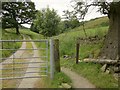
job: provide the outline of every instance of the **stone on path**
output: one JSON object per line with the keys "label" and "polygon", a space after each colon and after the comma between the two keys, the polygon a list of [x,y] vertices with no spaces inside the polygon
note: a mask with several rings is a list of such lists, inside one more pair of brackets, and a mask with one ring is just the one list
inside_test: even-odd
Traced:
{"label": "stone on path", "polygon": [[72,86],[71,86],[67,83],[62,83],[62,87],[65,88],[72,88]]}
{"label": "stone on path", "polygon": [[105,72],[107,67],[107,64],[104,64],[101,69],[101,71]]}

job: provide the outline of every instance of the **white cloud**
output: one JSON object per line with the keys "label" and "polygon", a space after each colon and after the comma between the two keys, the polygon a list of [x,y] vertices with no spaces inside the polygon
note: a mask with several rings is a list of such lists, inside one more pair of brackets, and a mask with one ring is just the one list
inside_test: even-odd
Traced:
{"label": "white cloud", "polygon": [[88,12],[85,17],[85,20],[89,20],[97,17],[107,16],[106,15],[99,13],[101,12],[96,12],[98,11],[98,7],[91,6],[93,7],[89,8]]}
{"label": "white cloud", "polygon": [[38,10],[42,9],[43,8],[47,8],[45,7],[49,6],[49,8],[55,8],[53,9],[57,10],[58,13],[61,17],[63,14],[63,10],[71,9],[70,1],[72,0],[58,0],[60,1],[56,0],[31,0],[35,2],[36,8]]}
{"label": "white cloud", "polygon": [[[41,10],[43,8],[47,8],[48,5],[50,9],[51,8],[55,8],[53,9],[57,10],[57,12],[62,18],[63,13],[64,15],[63,11],[69,9],[67,10],[71,10],[72,9],[71,5],[70,1],[71,3],[71,0],[33,0],[31,1],[35,2],[36,8],[37,10]],[[97,10],[97,8],[93,9],[93,11],[92,8],[91,8],[85,18],[85,20],[89,20],[94,18],[104,16],[102,15],[98,12],[96,12]],[[92,11],[91,13],[91,9]]]}
{"label": "white cloud", "polygon": [[[31,1],[35,2],[35,6],[37,10],[41,10],[43,8],[47,8],[48,5],[50,7],[48,8],[53,8],[58,11],[57,12],[62,18],[63,13],[64,15],[63,11],[66,10],[71,10],[72,9],[71,5],[70,1],[71,3],[71,0],[58,0],[60,1],[56,0],[31,0]],[[85,20],[89,20],[97,17],[101,17],[105,15],[102,15],[98,12],[96,12],[98,8],[91,7],[86,16],[85,15]],[[30,27],[30,25],[29,25],[25,25],[23,26]]]}

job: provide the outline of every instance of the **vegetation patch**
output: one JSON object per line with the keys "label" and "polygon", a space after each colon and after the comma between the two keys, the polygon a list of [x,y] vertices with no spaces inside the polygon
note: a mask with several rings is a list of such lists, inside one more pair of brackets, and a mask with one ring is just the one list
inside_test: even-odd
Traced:
{"label": "vegetation patch", "polygon": [[62,83],[68,83],[70,86],[72,82],[69,77],[64,74],[65,73],[60,72],[56,72],[53,80],[49,79],[51,78],[45,77],[42,78],[36,82],[35,87],[40,88],[61,88]]}
{"label": "vegetation patch", "polygon": [[20,29],[20,33],[31,37],[33,40],[35,39],[39,39],[37,40],[42,39],[44,38],[43,35],[30,31],[30,29]]}
{"label": "vegetation patch", "polygon": [[61,65],[65,67],[69,68],[82,76],[86,78],[98,88],[117,88],[118,86],[118,81],[116,80],[115,79],[112,74],[107,74],[101,71],[100,68],[103,66],[99,64],[88,63],[80,62],[79,64],[75,64],[75,60],[71,59],[66,60],[66,59],[61,58]]}
{"label": "vegetation patch", "polygon": [[80,51],[79,55],[79,59],[82,60],[85,58],[98,58],[100,50],[102,46],[103,45],[101,41],[98,42],[97,41],[95,45],[94,43],[88,44],[82,44],[80,47],[79,53]]}
{"label": "vegetation patch", "polygon": [[[65,34],[61,34],[53,38],[58,38],[60,41],[60,54],[61,56],[65,55],[74,56],[75,54],[76,40],[78,37],[81,38],[86,38],[83,30],[78,30],[80,31],[76,31],[72,32],[74,31],[63,33]],[[98,36],[98,37],[103,39],[100,40],[103,40],[105,35],[106,35],[107,31],[107,28],[109,27],[100,27],[100,28],[86,29],[86,31],[88,38],[91,37]],[[103,41],[101,41],[98,45],[100,44],[103,45]],[[83,44],[81,41],[80,44]],[[92,43],[91,46],[92,48]],[[89,51],[88,49],[87,51]],[[84,53],[83,51],[82,53]],[[97,44],[96,45],[97,47]]]}
{"label": "vegetation patch", "polygon": [[61,88],[59,87],[63,84],[61,83],[67,83],[71,85],[72,82],[71,81],[69,77],[64,74],[64,73],[61,72],[57,73],[59,72],[55,73],[54,79],[51,83],[51,87],[54,88]]}
{"label": "vegetation patch", "polygon": [[[85,39],[86,38],[84,32],[82,28],[82,26],[79,27],[74,29],[69,32],[66,32],[55,37],[53,38],[58,38],[60,41],[60,48],[61,62],[61,66],[69,68],[79,74],[86,78],[98,88],[117,88],[118,84],[117,80],[115,80],[112,74],[107,74],[102,72],[100,69],[103,66],[99,64],[86,63],[82,62],[78,63],[80,64],[75,64],[76,48],[76,43],[77,38],[81,38]],[[91,37],[96,37],[96,36],[101,39],[93,42],[90,42],[86,43],[86,41],[82,42],[80,42],[79,57],[79,58],[81,61],[85,58],[98,58],[100,51],[103,46],[103,42],[106,35],[108,31],[108,20],[106,17],[102,18],[101,18],[89,21],[90,22],[85,22],[85,27],[88,40]],[[67,58],[63,58],[64,56],[68,56]]]}
{"label": "vegetation patch", "polygon": [[[22,43],[18,42],[3,42],[2,44],[2,48],[5,49],[17,49],[15,50],[6,50],[2,51],[2,56],[3,58],[8,57],[12,54],[18,49],[20,48]],[[21,35],[17,35],[14,31],[14,29],[10,28],[12,29],[2,30],[2,38],[0,39],[5,40],[19,40],[23,39],[23,36]],[[11,31],[12,31],[12,32],[11,33]]]}

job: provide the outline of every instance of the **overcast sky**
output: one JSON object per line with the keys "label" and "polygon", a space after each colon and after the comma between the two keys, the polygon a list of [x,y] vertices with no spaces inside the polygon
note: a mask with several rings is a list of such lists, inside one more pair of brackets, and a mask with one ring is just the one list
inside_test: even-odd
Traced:
{"label": "overcast sky", "polygon": [[[35,6],[37,10],[41,10],[43,8],[47,8],[48,7],[52,9],[52,8],[56,10],[57,10],[57,12],[63,19],[62,15],[64,14],[63,11],[66,10],[72,10],[71,3],[70,4],[71,0],[32,0],[35,4]],[[85,15],[85,20],[89,20],[97,17],[101,17],[104,16],[99,13],[100,12],[96,12],[97,10],[97,8],[91,7],[86,16]],[[30,25],[26,26],[29,27],[29,26]]]}
{"label": "overcast sky", "polygon": [[[49,8],[55,8],[53,9],[57,10],[57,12],[62,18],[63,13],[64,15],[63,11],[66,10],[71,10],[72,9],[71,4],[71,0],[31,0],[36,3],[35,4],[37,10],[42,10],[40,9],[45,8],[49,6]],[[90,9],[88,13],[85,18],[85,20],[89,20],[93,18],[99,17],[103,16],[98,12],[96,12],[97,10],[98,9],[93,7],[91,8]]]}

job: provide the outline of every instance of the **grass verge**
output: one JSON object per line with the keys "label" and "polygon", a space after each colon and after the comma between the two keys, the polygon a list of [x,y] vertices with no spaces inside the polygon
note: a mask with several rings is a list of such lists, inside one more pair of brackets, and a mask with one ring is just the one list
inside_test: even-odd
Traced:
{"label": "grass verge", "polygon": [[[0,39],[5,40],[16,40],[14,39],[18,40],[21,40],[23,38],[22,35],[17,35],[14,30],[14,29],[11,28],[11,29],[2,30],[2,38]],[[5,49],[11,49],[9,48],[15,49],[19,49],[20,48],[22,43],[18,42],[3,42],[2,44],[2,48]],[[6,50],[8,51],[5,50],[3,51],[2,52],[2,56],[3,58],[8,57],[14,52],[17,50],[12,51],[14,50]],[[12,32],[11,33],[11,31],[12,31]]]}
{"label": "grass verge", "polygon": [[[86,38],[83,30],[78,30],[80,31],[73,31],[64,33],[54,37],[54,38],[58,38],[60,42],[60,46],[59,44],[60,48],[60,54],[61,56],[66,55],[72,56],[76,54],[75,53],[76,40],[79,36],[81,38]],[[106,34],[108,30],[107,31],[108,27],[107,25],[106,27],[102,27],[90,29],[86,29],[87,37],[91,37],[98,36],[100,38],[102,38],[102,41],[100,42],[101,46],[103,44],[103,40],[105,38],[103,38]]]}
{"label": "grass verge", "polygon": [[80,62],[79,64],[75,64],[75,60],[71,59],[66,60],[66,59],[61,58],[61,65],[65,67],[69,68],[73,71],[86,78],[98,88],[117,88],[118,86],[118,81],[116,80],[115,79],[112,74],[107,74],[101,71],[100,68],[103,67],[99,64],[88,63]]}
{"label": "grass verge", "polygon": [[65,73],[60,72],[56,72],[53,80],[52,80],[48,77],[44,77],[39,80],[35,83],[35,88],[61,88],[60,85],[61,87],[62,83],[68,83],[70,86],[72,82],[69,77],[64,74]]}

